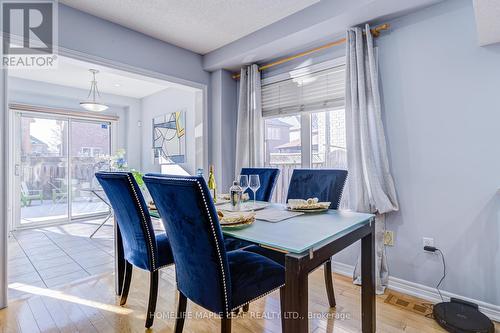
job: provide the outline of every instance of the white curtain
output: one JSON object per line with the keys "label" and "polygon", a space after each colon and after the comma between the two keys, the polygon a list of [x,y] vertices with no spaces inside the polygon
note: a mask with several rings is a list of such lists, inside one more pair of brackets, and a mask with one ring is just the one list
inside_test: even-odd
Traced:
{"label": "white curtain", "polygon": [[[361,27],[352,28],[347,31],[346,74],[346,110],[347,156],[349,173],[348,190],[348,200],[349,208],[356,211],[376,214],[375,229],[376,290],[379,294],[384,292],[388,279],[388,269],[383,241],[385,228],[385,214],[399,209],[393,179],[390,172],[387,154],[386,141],[382,122],[377,63],[370,27],[366,24],[364,33]],[[360,259],[359,257],[353,277],[355,283],[361,283]]]}
{"label": "white curtain", "polygon": [[241,69],[238,109],[237,119],[235,175],[239,175],[242,167],[259,167],[263,166],[264,158],[263,149],[264,145],[263,132],[262,108],[261,95],[261,79],[259,70],[257,65],[254,64]]}

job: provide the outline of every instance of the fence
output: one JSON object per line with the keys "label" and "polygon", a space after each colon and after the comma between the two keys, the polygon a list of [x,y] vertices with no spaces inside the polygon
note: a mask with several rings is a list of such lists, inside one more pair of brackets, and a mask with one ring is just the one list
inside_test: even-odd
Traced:
{"label": "fence", "polygon": [[68,165],[67,158],[63,157],[43,156],[37,156],[35,157],[23,157],[21,161],[21,180],[23,187],[31,191],[33,190],[40,191],[44,199],[53,199],[54,191],[67,192],[68,181],[68,177],[71,177],[72,192],[75,196],[79,196],[79,189],[85,188],[89,188],[97,186],[94,177],[95,172],[106,168],[108,164],[105,162],[97,162],[94,157],[76,157],[71,159],[71,172],[68,176]]}
{"label": "fence", "polygon": [[[294,169],[301,168],[301,163],[288,163],[282,160],[278,159],[271,163],[267,166],[277,168],[280,170],[280,175],[278,179],[272,199],[272,202],[285,203],[292,174]],[[327,154],[313,153],[312,160],[312,168],[316,169],[323,168],[342,169],[347,171],[347,158],[345,149],[334,149]],[[297,159],[294,153],[284,155],[280,153],[281,157],[288,155],[292,160],[297,161]],[[342,203],[341,206],[344,207],[346,203]]]}

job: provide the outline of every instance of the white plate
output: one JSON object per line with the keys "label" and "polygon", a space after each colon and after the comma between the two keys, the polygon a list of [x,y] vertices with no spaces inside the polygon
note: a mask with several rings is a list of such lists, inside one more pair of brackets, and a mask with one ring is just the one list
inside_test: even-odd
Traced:
{"label": "white plate", "polygon": [[228,229],[237,229],[246,227],[252,224],[255,220],[255,218],[252,219],[245,222],[236,223],[230,224],[220,224],[221,228]]}
{"label": "white plate", "polygon": [[215,205],[218,206],[225,204],[230,203],[230,200],[228,199],[217,198],[217,202],[214,202]]}
{"label": "white plate", "polygon": [[290,211],[296,212],[311,213],[316,213],[328,211],[329,208],[324,208],[306,209],[293,209],[288,207],[286,208]]}

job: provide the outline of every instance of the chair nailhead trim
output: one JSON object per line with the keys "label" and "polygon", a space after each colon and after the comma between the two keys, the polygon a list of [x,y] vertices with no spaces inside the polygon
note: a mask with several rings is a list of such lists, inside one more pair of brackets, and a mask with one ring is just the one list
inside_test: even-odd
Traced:
{"label": "chair nailhead trim", "polygon": [[195,179],[183,178],[179,178],[157,177],[150,177],[161,180],[164,179],[178,181],[178,180],[196,182],[201,193],[209,221],[210,221],[211,229],[215,242],[221,271],[222,277],[222,282],[224,291],[224,295],[226,314],[230,314],[228,303],[227,291],[226,284],[226,280],[223,263],[222,258],[220,253],[220,249],[219,244],[217,239],[214,225],[208,206],[205,195],[204,194],[200,182]]}
{"label": "chair nailhead trim", "polygon": [[127,178],[130,184],[135,197],[135,199],[139,208],[143,219],[143,223],[146,228],[146,232],[150,248],[152,260],[152,268],[154,272],[156,269],[155,254],[151,236],[149,228],[146,221],[146,217],[143,210],[138,196],[136,192],[132,181],[130,177],[127,174]]}
{"label": "chair nailhead trim", "polygon": [[340,192],[340,195],[336,203],[336,207],[338,207],[335,209],[339,209],[340,204],[342,197],[343,192],[345,188],[347,181],[348,175],[347,175],[345,180],[344,181],[342,185],[342,188]]}
{"label": "chair nailhead trim", "polygon": [[246,302],[238,306],[233,308],[231,311],[233,311],[242,307],[250,303],[266,296],[279,289],[284,286],[286,285],[284,284],[282,284],[282,285],[261,295],[254,298],[249,301]]}

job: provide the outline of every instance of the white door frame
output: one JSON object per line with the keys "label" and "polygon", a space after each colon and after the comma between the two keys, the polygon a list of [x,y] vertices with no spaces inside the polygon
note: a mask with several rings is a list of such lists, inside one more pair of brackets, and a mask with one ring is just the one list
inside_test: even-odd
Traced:
{"label": "white door frame", "polygon": [[[11,142],[10,157],[8,164],[12,172],[9,178],[11,182],[10,186],[12,214],[13,218],[10,225],[9,232],[13,230],[19,230],[25,228],[42,227],[64,223],[69,223],[84,219],[97,218],[105,216],[109,213],[102,213],[90,214],[80,217],[74,217],[72,213],[72,198],[73,192],[71,187],[73,176],[71,172],[72,168],[72,156],[70,150],[72,145],[71,138],[73,122],[106,123],[109,125],[109,147],[110,153],[116,150],[116,132],[114,128],[116,121],[93,118],[90,114],[88,118],[76,116],[63,115],[39,112],[33,112],[14,109],[9,108],[11,123],[11,128],[10,138]],[[66,143],[67,149],[67,189],[67,217],[63,218],[55,219],[45,222],[36,222],[29,226],[21,224],[21,207],[20,203],[16,198],[20,198],[21,174],[16,172],[16,167],[21,165],[20,157],[21,145],[22,141],[20,139],[19,133],[21,133],[21,117],[28,117],[59,120],[67,122],[68,129],[66,135],[63,139]]]}
{"label": "white door frame", "polygon": [[3,308],[7,306],[7,292],[8,288],[7,271],[8,227],[11,216],[11,211],[8,210],[9,203],[8,200],[8,191],[9,179],[8,175],[10,171],[6,162],[8,155],[7,147],[9,146],[8,133],[9,116],[7,110],[7,69],[0,69],[0,97],[1,109],[3,112],[0,117],[0,202],[0,218],[2,222],[0,226],[0,308]]}

